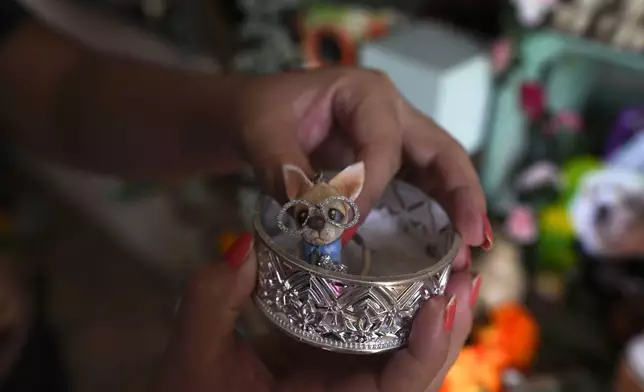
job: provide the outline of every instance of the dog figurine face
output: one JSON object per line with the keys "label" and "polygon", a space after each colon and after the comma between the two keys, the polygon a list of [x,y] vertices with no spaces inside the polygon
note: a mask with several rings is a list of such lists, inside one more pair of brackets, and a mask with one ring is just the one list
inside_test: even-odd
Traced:
{"label": "dog figurine face", "polygon": [[[291,200],[304,200],[314,204],[320,203],[334,196],[343,196],[355,201],[362,191],[365,178],[364,162],[358,162],[346,168],[328,182],[313,182],[308,177],[299,167],[287,164],[283,166],[283,173],[287,196]],[[300,228],[305,221],[305,229],[302,235],[304,240],[313,245],[325,245],[333,242],[340,238],[344,230],[331,224],[328,220],[343,224],[347,224],[351,219],[351,208],[341,201],[337,200],[326,203],[323,209],[312,216],[308,216],[308,209],[303,205],[295,205],[294,214]]]}
{"label": "dog figurine face", "polygon": [[583,181],[571,205],[571,217],[580,241],[585,250],[595,256],[613,257],[628,256],[639,256],[644,255],[644,178],[638,174],[612,169],[606,169],[588,175]]}

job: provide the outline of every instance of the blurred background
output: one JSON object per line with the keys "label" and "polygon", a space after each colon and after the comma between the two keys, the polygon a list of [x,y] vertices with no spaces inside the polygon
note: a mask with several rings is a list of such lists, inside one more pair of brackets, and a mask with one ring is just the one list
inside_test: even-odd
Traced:
{"label": "blurred background", "polygon": [[[450,372],[441,392],[644,391],[644,237],[644,120],[644,0],[396,0],[334,1],[280,0],[24,0],[40,17],[95,47],[187,67],[199,67],[227,72],[267,73],[340,64],[384,70],[408,100],[450,132],[472,156],[484,184],[495,234],[493,251],[474,255],[473,267],[483,275],[476,326],[469,343]],[[6,153],[0,200],[15,213],[0,215],[0,240],[20,255],[19,270],[33,304],[33,334],[7,384],[6,391],[144,391],[166,346],[179,296],[188,274],[224,250],[249,223],[258,189],[250,172],[224,178],[197,178],[174,184],[132,183],[75,172],[24,156]]]}

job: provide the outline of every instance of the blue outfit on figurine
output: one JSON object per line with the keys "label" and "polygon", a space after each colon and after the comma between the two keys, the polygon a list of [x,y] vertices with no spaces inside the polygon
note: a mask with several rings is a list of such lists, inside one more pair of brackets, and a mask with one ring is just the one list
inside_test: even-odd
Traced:
{"label": "blue outfit on figurine", "polygon": [[328,244],[322,245],[315,245],[311,244],[306,241],[301,241],[302,257],[304,260],[312,264],[317,264],[322,257],[326,255],[336,264],[341,264],[341,239],[338,239]]}

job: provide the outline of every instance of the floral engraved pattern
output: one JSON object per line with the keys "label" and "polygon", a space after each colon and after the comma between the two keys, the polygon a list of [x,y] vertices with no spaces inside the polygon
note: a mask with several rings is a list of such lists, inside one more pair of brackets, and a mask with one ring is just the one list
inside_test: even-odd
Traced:
{"label": "floral engraved pattern", "polygon": [[321,268],[309,270],[290,258],[282,257],[275,244],[265,238],[274,223],[276,211],[269,206],[276,205],[279,212],[279,204],[270,198],[272,204],[261,204],[255,225],[258,233],[257,240],[258,278],[254,300],[258,307],[270,321],[289,335],[309,344],[334,351],[372,353],[398,348],[406,344],[414,316],[418,310],[427,299],[444,293],[450,271],[451,262],[457,251],[460,239],[454,231],[444,210],[417,188],[400,181],[393,181],[373,210],[381,209],[384,215],[390,216],[398,223],[393,229],[405,236],[418,246],[416,250],[418,255],[436,263],[431,274],[414,274],[412,278],[388,282],[363,279],[344,273]]}
{"label": "floral engraved pattern", "polygon": [[342,283],[331,278],[318,276],[293,266],[287,261],[281,259],[263,245],[258,245],[262,248],[259,259],[260,265],[256,298],[271,317],[282,320],[293,334],[305,334],[316,337],[330,345],[355,344],[389,347],[397,347],[405,344],[415,312],[425,300],[433,296],[442,294],[449,274],[449,267],[430,277],[426,280],[391,286],[379,286]]}

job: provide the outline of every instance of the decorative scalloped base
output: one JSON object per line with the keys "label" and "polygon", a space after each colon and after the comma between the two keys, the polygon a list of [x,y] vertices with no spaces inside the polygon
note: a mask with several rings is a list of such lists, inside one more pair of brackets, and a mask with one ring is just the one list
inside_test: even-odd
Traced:
{"label": "decorative scalloped base", "polygon": [[265,316],[283,331],[296,339],[319,348],[337,352],[356,354],[373,354],[393,350],[405,346],[407,342],[403,339],[397,338],[391,338],[386,341],[375,343],[360,343],[340,342],[334,339],[328,338],[323,338],[314,333],[307,332],[293,325],[283,314],[277,313],[271,310],[270,306],[257,297],[255,297],[255,303]]}

